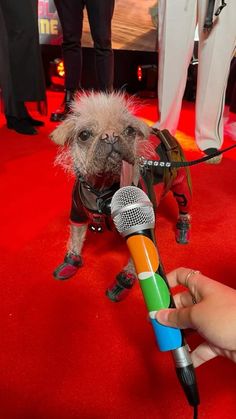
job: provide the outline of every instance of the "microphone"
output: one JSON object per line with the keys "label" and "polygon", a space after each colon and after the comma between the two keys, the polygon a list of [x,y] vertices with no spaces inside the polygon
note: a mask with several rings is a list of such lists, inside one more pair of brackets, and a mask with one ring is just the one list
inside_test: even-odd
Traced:
{"label": "microphone", "polygon": [[157,249],[154,230],[155,224],[155,215],[152,203],[144,191],[137,187],[133,186],[125,186],[116,191],[111,200],[111,215],[116,228],[121,235],[126,238],[127,245],[137,273],[141,289],[149,315],[157,343],[160,351],[171,351],[175,364],[177,376],[184,391],[190,405],[194,407],[194,417],[196,417],[197,407],[200,402],[199,397],[195,373],[188,347],[184,339],[183,330],[162,325],[156,320],[155,315],[158,310],[175,307],[174,301],[171,293]]}

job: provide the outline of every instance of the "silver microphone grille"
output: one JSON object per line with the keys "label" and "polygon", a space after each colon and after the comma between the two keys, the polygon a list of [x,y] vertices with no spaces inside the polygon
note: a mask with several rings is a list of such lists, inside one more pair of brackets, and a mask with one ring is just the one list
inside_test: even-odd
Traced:
{"label": "silver microphone grille", "polygon": [[137,187],[133,186],[127,186],[119,189],[113,196],[111,202],[111,215],[117,230],[124,236],[128,235],[140,230],[150,229],[154,228],[155,224],[155,216],[152,203],[144,191]]}

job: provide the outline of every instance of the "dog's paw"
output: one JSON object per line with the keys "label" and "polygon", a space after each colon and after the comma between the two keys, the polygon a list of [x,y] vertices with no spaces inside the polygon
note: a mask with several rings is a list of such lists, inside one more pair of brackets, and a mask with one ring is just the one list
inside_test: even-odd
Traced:
{"label": "dog's paw", "polygon": [[119,302],[125,299],[130,290],[133,286],[135,282],[136,278],[132,273],[129,273],[125,271],[121,271],[116,277],[116,279],[114,283],[106,290],[106,295],[111,301],[115,302]]}
{"label": "dog's paw", "polygon": [[76,274],[78,270],[82,265],[82,259],[80,255],[67,254],[64,259],[64,262],[59,265],[55,270],[53,273],[54,278],[60,280],[65,280],[70,278]]}
{"label": "dog's paw", "polygon": [[178,218],[176,225],[176,233],[175,231],[176,239],[177,243],[182,244],[187,244],[189,243],[190,235],[190,215],[188,214],[184,215],[180,215]]}

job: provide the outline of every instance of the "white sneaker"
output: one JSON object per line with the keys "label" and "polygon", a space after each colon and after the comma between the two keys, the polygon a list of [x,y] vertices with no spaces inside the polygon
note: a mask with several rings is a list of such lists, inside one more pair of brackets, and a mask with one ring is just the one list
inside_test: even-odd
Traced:
{"label": "white sneaker", "polygon": [[[205,161],[205,163],[210,164],[219,164],[221,161],[223,156],[221,155],[223,154],[219,154],[219,155],[214,156],[208,160]],[[216,148],[209,148],[205,150],[202,152],[206,155],[204,156],[211,156],[211,154],[213,154],[218,151],[217,150]]]}
{"label": "white sneaker", "polygon": [[216,156],[209,159],[210,160],[205,161],[205,163],[210,164],[220,164],[222,160],[223,156],[221,155],[223,154]]}

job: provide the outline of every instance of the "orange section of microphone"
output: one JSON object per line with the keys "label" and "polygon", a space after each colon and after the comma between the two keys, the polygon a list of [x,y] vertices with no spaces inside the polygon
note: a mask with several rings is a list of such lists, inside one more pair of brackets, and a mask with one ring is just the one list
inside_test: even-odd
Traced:
{"label": "orange section of microphone", "polygon": [[134,263],[137,274],[144,272],[156,272],[158,268],[159,264],[159,259],[158,255],[157,250],[152,240],[147,237],[143,235],[136,235],[130,236],[127,240],[127,245]]}

